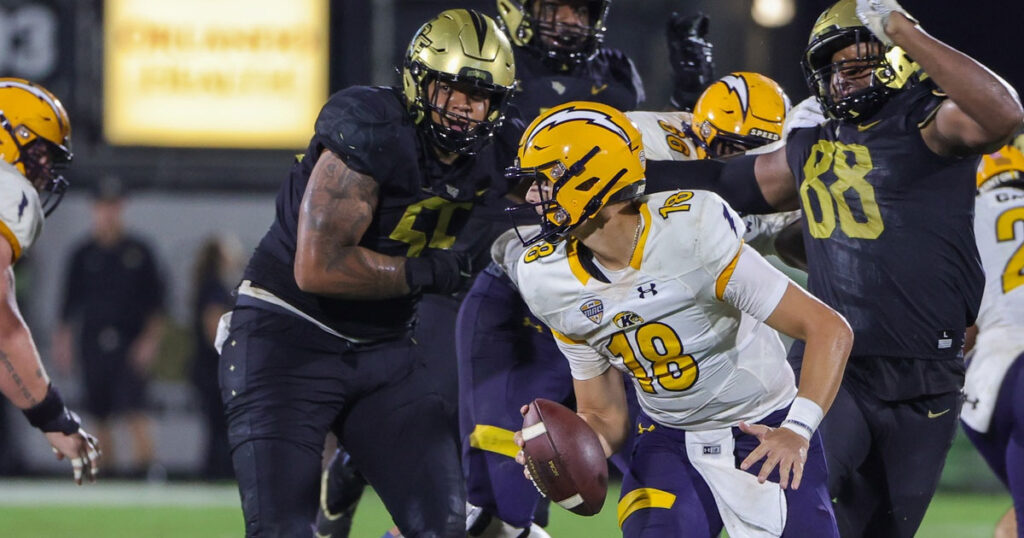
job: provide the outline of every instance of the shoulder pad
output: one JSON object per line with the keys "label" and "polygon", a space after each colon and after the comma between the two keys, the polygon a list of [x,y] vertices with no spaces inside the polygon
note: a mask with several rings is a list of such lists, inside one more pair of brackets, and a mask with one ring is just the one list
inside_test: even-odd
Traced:
{"label": "shoulder pad", "polygon": [[333,94],[321,111],[315,123],[315,136],[320,145],[336,153],[355,171],[376,177],[381,174],[381,169],[401,157],[393,153],[404,144],[396,144],[404,133],[413,133],[415,128],[403,104],[390,88],[355,86]]}

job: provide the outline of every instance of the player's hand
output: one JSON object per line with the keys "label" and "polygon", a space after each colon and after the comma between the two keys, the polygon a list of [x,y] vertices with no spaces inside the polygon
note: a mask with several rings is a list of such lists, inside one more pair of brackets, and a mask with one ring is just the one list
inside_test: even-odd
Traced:
{"label": "player's hand", "polygon": [[679,110],[692,110],[703,90],[714,79],[713,45],[705,39],[709,30],[709,17],[701,12],[687,17],[673,12],[668,21],[666,33],[669,50],[669,57],[674,76],[674,83],[671,104]]}
{"label": "player's hand", "polygon": [[887,46],[893,46],[893,41],[886,32],[892,13],[900,13],[912,22],[918,22],[895,0],[857,0],[855,10],[858,18],[875,36]]}
{"label": "player's hand", "polygon": [[44,434],[50,443],[58,460],[68,459],[72,463],[74,482],[80,486],[83,482],[83,477],[87,478],[89,482],[95,482],[99,471],[99,462],[101,458],[101,452],[96,438],[84,430],[80,429],[75,433],[68,435],[58,432],[48,432]]}
{"label": "player's hand", "polygon": [[[523,472],[525,477],[536,487],[536,483],[534,482],[527,465],[525,455],[523,449],[525,442],[522,435],[522,431],[518,430],[514,434],[513,440],[520,450],[517,453],[514,460],[519,464],[523,466]],[[528,411],[529,407],[528,405],[523,405],[520,410],[521,415],[525,416]]]}
{"label": "player's hand", "polygon": [[[759,439],[760,443],[740,465],[741,470],[746,470],[752,465],[761,459],[765,459],[757,478],[759,483],[764,483],[772,471],[778,466],[780,477],[780,486],[784,489],[791,485],[793,489],[798,489],[802,478],[804,466],[806,462],[809,442],[797,433],[787,428],[773,428],[760,424],[748,424],[742,421],[739,426],[742,432],[753,435]],[[789,479],[792,471],[792,480]]]}
{"label": "player's hand", "polygon": [[802,128],[815,127],[827,121],[824,115],[820,104],[816,97],[812,96],[805,99],[792,108],[787,114],[783,129],[783,139],[787,138],[789,134],[793,129]]}
{"label": "player's hand", "polygon": [[412,290],[420,289],[425,293],[448,294],[453,294],[461,290],[468,282],[472,275],[471,256],[467,253],[461,251],[427,248],[416,258],[408,258],[405,265],[407,283]]}

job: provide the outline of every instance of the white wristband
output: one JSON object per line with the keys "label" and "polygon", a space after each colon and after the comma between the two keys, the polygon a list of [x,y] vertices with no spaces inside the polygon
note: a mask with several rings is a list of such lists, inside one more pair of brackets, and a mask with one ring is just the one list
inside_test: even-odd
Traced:
{"label": "white wristband", "polygon": [[824,413],[820,406],[810,399],[798,396],[792,403],[787,416],[782,423],[781,427],[789,429],[800,435],[809,441],[814,432],[819,425],[823,417]]}

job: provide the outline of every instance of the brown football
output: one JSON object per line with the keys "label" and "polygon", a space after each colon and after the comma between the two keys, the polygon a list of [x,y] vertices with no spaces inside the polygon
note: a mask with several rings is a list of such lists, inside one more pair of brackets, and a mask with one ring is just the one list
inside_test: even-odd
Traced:
{"label": "brown football", "polygon": [[603,505],[607,492],[608,466],[598,436],[585,421],[569,408],[547,399],[538,398],[531,402],[523,421],[522,433],[524,441],[523,450],[527,467],[541,493],[564,508],[580,515],[589,516],[597,514]]}

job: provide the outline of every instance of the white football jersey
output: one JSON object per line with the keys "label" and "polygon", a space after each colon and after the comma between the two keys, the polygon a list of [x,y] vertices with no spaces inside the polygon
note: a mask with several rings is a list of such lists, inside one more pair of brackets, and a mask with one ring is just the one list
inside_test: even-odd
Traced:
{"label": "white football jersey", "polygon": [[[643,228],[629,266],[617,272],[603,269],[571,240],[554,245],[543,243],[528,248],[512,270],[524,299],[535,315],[550,326],[577,379],[594,378],[612,366],[631,374],[642,408],[651,418],[669,427],[704,430],[737,425],[740,420],[756,420],[788,404],[796,395],[793,373],[785,359],[786,351],[774,330],[761,323],[776,307],[790,281],[741,241],[743,222],[719,196],[705,191],[677,191],[641,197]],[[610,281],[605,283],[584,266],[593,267]]]}
{"label": "white football jersey", "polygon": [[692,117],[691,113],[678,111],[667,112],[639,111],[630,111],[625,114],[634,124],[641,133],[645,156],[649,160],[694,160],[698,158],[697,149],[688,132]]}
{"label": "white football jersey", "polygon": [[977,195],[975,209],[975,234],[985,273],[986,285],[977,320],[979,331],[984,332],[999,328],[1013,329],[1024,341],[1024,190],[1012,187],[1000,187]]}
{"label": "white football jersey", "polygon": [[12,247],[14,262],[18,259],[24,251],[28,249],[41,232],[44,217],[38,193],[34,187],[19,171],[16,167],[4,161],[0,161],[0,234]]}
{"label": "white football jersey", "polygon": [[1007,372],[1017,357],[1024,352],[1024,190],[1012,187],[1001,187],[985,191],[976,197],[975,214],[975,234],[986,278],[984,293],[976,323],[979,332],[967,371],[964,385],[965,403],[960,418],[975,431],[988,432],[1000,388]]}

